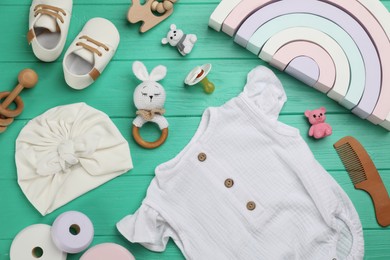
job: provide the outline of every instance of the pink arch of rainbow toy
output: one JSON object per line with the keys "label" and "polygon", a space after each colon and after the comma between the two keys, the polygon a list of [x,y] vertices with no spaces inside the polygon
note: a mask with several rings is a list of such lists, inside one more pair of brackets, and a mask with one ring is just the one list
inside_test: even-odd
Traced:
{"label": "pink arch of rainbow toy", "polygon": [[[331,57],[323,48],[316,44],[312,42],[304,41],[294,41],[279,48],[272,58],[270,64],[283,71],[289,66],[289,63],[299,56],[306,56],[312,58],[317,64],[319,68],[319,76],[316,82],[313,87],[325,93],[329,90],[329,86],[333,86],[336,78],[336,72],[335,65]],[[304,73],[305,68],[296,68]]]}
{"label": "pink arch of rainbow toy", "polygon": [[[266,41],[260,53],[259,57],[265,61],[270,62],[277,51],[285,45],[295,41],[305,41],[314,43],[323,48],[330,56],[338,74],[333,85],[323,86],[317,90],[327,94],[331,89],[342,89],[350,85],[350,68],[347,56],[344,51],[332,37],[318,30],[308,27],[291,27],[278,32]],[[338,97],[339,93],[334,91],[333,95],[337,96],[337,100],[341,100],[341,97]]]}
{"label": "pink arch of rainbow toy", "polygon": [[[390,84],[390,73],[386,73],[390,68],[390,47],[390,43],[387,38],[387,36],[378,22],[365,7],[355,0],[353,1],[321,0],[322,1],[335,6],[343,10],[352,16],[369,32],[377,49],[382,66],[382,82],[380,95],[384,95],[384,98],[380,99],[378,98],[378,102],[374,108],[373,112],[370,117],[370,121],[376,124],[385,121],[390,111],[390,102],[387,101],[390,97],[390,88],[386,86]],[[223,31],[232,36],[243,21],[250,15],[257,10],[270,3],[276,2],[273,0],[242,0],[226,18],[222,27]],[[363,105],[368,97],[366,93],[362,98],[361,102]],[[355,109],[353,112],[358,113],[361,111]],[[306,0],[310,2],[315,0]],[[381,100],[386,100],[385,102]]]}

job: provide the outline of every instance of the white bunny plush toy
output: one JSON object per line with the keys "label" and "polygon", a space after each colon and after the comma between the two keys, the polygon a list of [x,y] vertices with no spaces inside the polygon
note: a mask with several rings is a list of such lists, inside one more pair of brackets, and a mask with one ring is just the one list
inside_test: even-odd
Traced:
{"label": "white bunny plush toy", "polygon": [[[144,64],[138,60],[133,63],[133,72],[138,79],[142,81],[135,89],[133,98],[135,106],[138,109],[136,113],[137,115],[133,122],[133,136],[137,143],[146,148],[155,148],[161,145],[166,139],[168,132],[168,122],[163,115],[165,112],[164,105],[166,97],[165,91],[162,85],[157,82],[161,80],[166,76],[167,70],[165,66],[160,65],[154,68],[149,74]],[[147,122],[153,122],[157,124],[162,132],[160,139],[155,142],[145,142],[140,136],[138,130]]]}
{"label": "white bunny plush toy", "polygon": [[172,46],[176,46],[179,52],[184,56],[190,53],[191,52],[193,47],[197,40],[197,36],[194,34],[184,34],[183,30],[177,29],[175,24],[171,24],[170,29],[170,30],[167,34],[166,38],[161,39],[162,44],[168,44],[168,43]]}

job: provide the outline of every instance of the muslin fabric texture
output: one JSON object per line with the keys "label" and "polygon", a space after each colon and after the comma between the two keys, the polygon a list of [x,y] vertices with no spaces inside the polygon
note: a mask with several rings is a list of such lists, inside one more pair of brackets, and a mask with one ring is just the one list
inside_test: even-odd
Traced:
{"label": "muslin fabric texture", "polygon": [[133,214],[125,217],[117,223],[117,228],[128,241],[140,243],[147,248],[154,251],[163,251],[171,237],[187,259],[215,259],[219,260],[234,259],[256,260],[297,259],[302,260],[363,259],[364,247],[362,228],[357,212],[345,192],[317,161],[297,130],[278,121],[278,115],[287,97],[281,83],[272,71],[259,65],[248,74],[246,86],[240,95],[218,108],[208,108],[204,113],[197,131],[187,146],[173,159],[158,166],[141,207]]}
{"label": "muslin fabric texture", "polygon": [[15,158],[18,177],[18,183],[27,198],[38,211],[43,215],[47,214],[85,193],[126,172],[133,168],[129,145],[114,124],[106,114],[83,103],[73,104],[55,107],[28,122],[26,126],[22,129],[16,141],[16,149]]}

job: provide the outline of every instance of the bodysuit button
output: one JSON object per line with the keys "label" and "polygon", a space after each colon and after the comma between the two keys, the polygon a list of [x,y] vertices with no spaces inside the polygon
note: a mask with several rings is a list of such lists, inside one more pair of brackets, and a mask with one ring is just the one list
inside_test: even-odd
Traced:
{"label": "bodysuit button", "polygon": [[247,206],[247,209],[251,211],[255,209],[256,205],[253,201],[249,201],[246,206]]}
{"label": "bodysuit button", "polygon": [[202,162],[206,160],[207,157],[205,153],[201,152],[203,153],[199,153],[198,156],[198,160]]}
{"label": "bodysuit button", "polygon": [[230,188],[234,185],[234,181],[232,179],[228,178],[229,179],[226,179],[224,183],[227,188]]}

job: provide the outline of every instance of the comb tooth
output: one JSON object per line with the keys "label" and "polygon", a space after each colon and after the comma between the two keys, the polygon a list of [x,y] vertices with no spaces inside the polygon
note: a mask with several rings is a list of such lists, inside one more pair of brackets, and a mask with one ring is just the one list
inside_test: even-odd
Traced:
{"label": "comb tooth", "polygon": [[349,175],[349,176],[353,184],[355,185],[363,181],[368,180],[365,177],[365,176],[360,175],[354,176],[350,174]]}
{"label": "comb tooth", "polygon": [[366,176],[364,168],[358,156],[354,150],[349,143],[346,143],[336,148],[336,150],[343,164],[346,169],[351,180],[353,184],[354,185],[367,180],[367,176]]}

